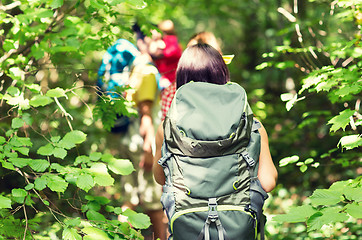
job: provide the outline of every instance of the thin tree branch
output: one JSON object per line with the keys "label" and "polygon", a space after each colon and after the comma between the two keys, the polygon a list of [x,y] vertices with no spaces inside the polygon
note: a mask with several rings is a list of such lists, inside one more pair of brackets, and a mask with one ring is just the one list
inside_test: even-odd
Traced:
{"label": "thin tree branch", "polygon": [[27,239],[26,238],[26,235],[28,227],[28,219],[26,209],[25,204],[24,202],[23,207],[24,213],[26,225],[25,226],[24,235],[23,240]]}
{"label": "thin tree branch", "polygon": [[276,10],[280,13],[285,17],[291,22],[296,22],[296,17],[295,17],[285,9],[281,7],[280,7]]}
{"label": "thin tree branch", "polygon": [[0,10],[5,11],[7,11],[17,7],[21,5],[21,2],[19,1],[14,1],[13,3],[6,5],[2,5],[0,6]]}

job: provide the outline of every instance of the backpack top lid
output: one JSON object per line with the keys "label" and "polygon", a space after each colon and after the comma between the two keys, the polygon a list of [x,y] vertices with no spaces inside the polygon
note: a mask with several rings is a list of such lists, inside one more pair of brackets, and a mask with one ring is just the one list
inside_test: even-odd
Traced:
{"label": "backpack top lid", "polygon": [[247,100],[246,92],[241,86],[235,83],[229,83],[224,85],[220,85],[203,82],[190,82],[179,88],[176,93],[164,122],[164,130],[165,138],[169,151],[175,154],[204,157],[222,155],[229,153],[233,153],[243,147],[247,146],[249,141],[253,115]]}

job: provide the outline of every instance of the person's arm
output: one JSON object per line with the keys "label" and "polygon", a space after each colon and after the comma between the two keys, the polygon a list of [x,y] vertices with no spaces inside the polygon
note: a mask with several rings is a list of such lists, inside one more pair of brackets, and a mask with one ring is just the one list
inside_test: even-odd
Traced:
{"label": "person's arm", "polygon": [[268,137],[267,133],[263,125],[261,125],[259,132],[261,136],[261,148],[259,161],[258,176],[258,177],[263,188],[266,192],[270,192],[271,191],[275,188],[278,175],[276,168],[274,164],[270,153]]}
{"label": "person's arm", "polygon": [[153,171],[154,177],[157,183],[161,184],[159,185],[164,185],[165,183],[165,177],[164,172],[162,166],[161,166],[157,163],[158,161],[161,157],[161,150],[164,138],[163,135],[163,121],[159,126],[156,133],[156,149],[154,158]]}
{"label": "person's arm", "polygon": [[146,100],[147,101],[143,101],[138,104],[140,116],[140,127],[139,131],[141,136],[142,136],[144,141],[143,146],[143,152],[141,156],[140,167],[144,168],[147,172],[152,170],[153,161],[152,148],[152,142],[154,138],[154,129],[153,125],[151,112],[152,108],[152,101]]}
{"label": "person's arm", "polygon": [[135,67],[132,72],[130,78],[130,82],[136,83],[139,85],[133,86],[136,90],[135,94],[132,97],[137,104],[140,120],[140,125],[139,132],[143,139],[143,152],[141,156],[140,167],[144,168],[147,171],[152,171],[153,159],[152,149],[152,145],[154,140],[154,129],[152,115],[152,109],[156,92],[157,90],[157,85],[155,75],[153,71],[157,71],[155,67],[150,65],[144,65],[146,66]]}

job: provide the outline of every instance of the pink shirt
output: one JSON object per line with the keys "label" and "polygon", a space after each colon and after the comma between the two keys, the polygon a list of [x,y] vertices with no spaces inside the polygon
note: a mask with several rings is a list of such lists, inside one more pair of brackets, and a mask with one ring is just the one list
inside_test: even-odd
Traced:
{"label": "pink shirt", "polygon": [[164,50],[163,51],[163,57],[155,61],[155,64],[163,78],[167,78],[169,81],[171,83],[175,81],[176,75],[175,77],[177,65],[182,53],[182,50],[175,35],[166,35],[162,38],[166,46]]}

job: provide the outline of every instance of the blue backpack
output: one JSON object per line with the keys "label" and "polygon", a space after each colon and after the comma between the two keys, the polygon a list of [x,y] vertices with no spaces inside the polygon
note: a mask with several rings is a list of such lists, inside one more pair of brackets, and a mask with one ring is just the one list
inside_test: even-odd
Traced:
{"label": "blue backpack", "polygon": [[257,177],[260,148],[260,136],[258,130],[261,124],[254,120],[252,111],[247,101],[246,91],[236,83],[221,85],[202,82],[190,82],[179,88],[176,93],[164,122],[164,141],[162,149],[162,158],[157,162],[163,167],[166,179],[161,200],[169,221],[170,239],[181,240],[237,239],[250,240],[256,239],[259,232],[263,237],[264,216],[262,212],[264,201],[268,196],[261,186]]}
{"label": "blue backpack", "polygon": [[[136,47],[132,43],[127,40],[123,39],[118,39],[113,45],[108,48],[102,59],[101,65],[98,71],[97,85],[101,90],[103,92],[107,94],[113,98],[117,98],[121,97],[117,92],[117,87],[123,87],[127,83],[130,73],[130,69],[132,64],[135,59],[140,53]],[[124,115],[118,115],[113,128],[111,128],[111,132],[116,133],[122,132],[126,132],[130,123],[130,118]]]}

